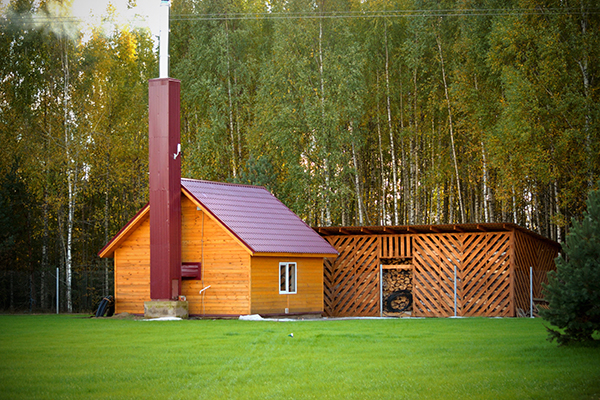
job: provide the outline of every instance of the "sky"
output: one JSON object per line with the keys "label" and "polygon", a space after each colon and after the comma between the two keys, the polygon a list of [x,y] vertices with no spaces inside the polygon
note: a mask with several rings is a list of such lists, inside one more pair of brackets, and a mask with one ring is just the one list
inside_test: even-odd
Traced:
{"label": "sky", "polygon": [[[154,36],[158,36],[159,32],[159,24],[160,6],[161,0],[71,0],[72,4],[70,8],[60,6],[60,1],[49,1],[54,4],[49,7],[52,13],[52,17],[65,17],[74,18],[81,23],[80,28],[84,33],[84,37],[90,31],[92,26],[102,26],[109,31],[113,31],[110,23],[103,23],[101,19],[109,13],[107,11],[110,5],[115,9],[113,24],[117,24],[121,27],[140,28],[149,28]],[[0,0],[1,10],[5,9],[10,0]],[[135,7],[128,7],[128,3],[132,3]]]}
{"label": "sky", "polygon": [[73,0],[73,7],[72,12],[74,16],[83,20],[88,24],[95,25],[99,24],[102,16],[107,14],[106,10],[110,4],[116,8],[116,21],[121,25],[128,25],[132,27],[149,27],[152,31],[154,35],[158,35],[159,25],[159,12],[161,0],[140,0],[132,1],[136,6],[128,10],[128,0]]}

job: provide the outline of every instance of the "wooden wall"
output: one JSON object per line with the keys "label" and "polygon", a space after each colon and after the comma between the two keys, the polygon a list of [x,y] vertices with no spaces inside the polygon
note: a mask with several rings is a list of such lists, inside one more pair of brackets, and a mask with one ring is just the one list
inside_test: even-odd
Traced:
{"label": "wooden wall", "polygon": [[[184,280],[182,286],[182,294],[186,296],[189,302],[190,314],[225,315],[250,314],[250,254],[223,229],[201,211],[186,197],[182,195],[182,262],[202,262],[203,280]],[[144,314],[144,302],[150,300],[150,289],[149,220],[147,218],[115,251],[115,285],[116,313],[124,312]],[[199,291],[208,285],[212,286],[200,296]]]}
{"label": "wooden wall", "polygon": [[[190,315],[238,315],[250,313],[250,254],[219,225],[202,212],[186,197],[182,195],[182,262],[202,262],[203,280],[183,280],[182,293],[188,298]],[[212,286],[200,295],[199,291],[208,285]]]}
{"label": "wooden wall", "polygon": [[[251,314],[263,314],[284,313],[286,308],[291,313],[323,312],[323,258],[297,257],[252,257],[251,280]],[[279,262],[297,262],[297,294],[279,294]]]}
{"label": "wooden wall", "polygon": [[445,233],[393,235],[342,235],[324,237],[341,253],[337,259],[324,259],[324,297],[325,313],[330,316],[380,316],[379,265],[385,259],[399,258],[412,260],[413,276],[413,316],[445,317],[454,315],[454,271],[456,266],[457,281],[456,312],[458,316],[516,316],[516,309],[529,304],[529,265],[534,266],[534,297],[541,297],[541,282],[546,280],[546,273],[555,267],[553,261],[557,254],[557,248],[519,230],[495,232]]}
{"label": "wooden wall", "polygon": [[541,282],[548,283],[547,273],[554,268],[554,260],[558,255],[558,249],[544,242],[537,240],[523,233],[516,231],[514,239],[515,241],[515,272],[514,276],[515,294],[515,305],[517,313],[529,313],[530,305],[530,267],[533,267],[533,298],[538,299],[543,298]]}
{"label": "wooden wall", "polygon": [[144,314],[144,302],[150,300],[150,259],[149,250],[150,246],[149,225],[149,218],[146,218],[137,229],[135,229],[132,233],[114,253],[115,305],[115,312],[120,313],[127,312],[133,314]]}

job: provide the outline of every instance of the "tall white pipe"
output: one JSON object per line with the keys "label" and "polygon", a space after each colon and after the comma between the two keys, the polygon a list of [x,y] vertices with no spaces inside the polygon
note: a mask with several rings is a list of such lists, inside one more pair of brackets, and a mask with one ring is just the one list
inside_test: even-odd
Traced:
{"label": "tall white pipe", "polygon": [[169,29],[170,7],[170,0],[161,0],[160,15],[159,58],[159,78],[168,78],[169,74]]}

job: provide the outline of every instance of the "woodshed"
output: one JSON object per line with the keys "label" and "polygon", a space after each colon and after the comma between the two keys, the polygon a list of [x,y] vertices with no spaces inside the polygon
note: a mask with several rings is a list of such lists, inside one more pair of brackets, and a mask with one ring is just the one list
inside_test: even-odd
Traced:
{"label": "woodshed", "polygon": [[395,292],[409,293],[412,302],[405,315],[432,317],[465,316],[526,316],[530,309],[530,300],[534,301],[534,307],[544,307],[541,283],[547,281],[547,272],[555,268],[554,259],[560,250],[560,245],[533,232],[511,223],[488,223],[480,224],[427,225],[383,227],[325,227],[315,228],[339,253],[339,257],[324,259],[324,312],[330,316],[365,316],[398,315],[387,300]]}

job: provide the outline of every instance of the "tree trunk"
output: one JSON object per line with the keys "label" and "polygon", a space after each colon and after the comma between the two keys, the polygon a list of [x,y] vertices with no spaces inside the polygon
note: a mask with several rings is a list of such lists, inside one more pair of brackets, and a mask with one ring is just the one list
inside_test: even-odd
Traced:
{"label": "tree trunk", "polygon": [[[242,166],[242,136],[240,126],[240,120],[239,101],[237,101],[236,104],[235,108],[236,114],[236,126],[237,136],[238,144],[237,142],[238,154],[238,165]],[[237,74],[235,70],[234,73],[234,88],[238,88]]]}
{"label": "tree trunk", "polygon": [[[413,72],[413,86],[414,98],[413,121],[414,130],[413,135],[409,140],[409,154],[408,167],[409,175],[405,181],[405,185],[408,191],[408,209],[407,213],[408,220],[408,224],[415,224],[416,193],[415,186],[416,188],[418,178],[416,169],[417,165],[415,160],[417,157],[415,148],[416,146],[414,142],[417,138],[419,133],[418,97],[417,94],[417,79],[418,71],[416,65]],[[404,169],[406,169],[406,165],[404,165]]]}
{"label": "tree trunk", "polygon": [[379,91],[379,73],[377,73],[377,86],[376,84],[377,92],[376,102],[377,108],[377,119],[376,119],[378,139],[378,148],[379,152],[381,189],[380,208],[380,225],[386,225],[387,221],[386,204],[386,189],[385,182],[383,153],[382,142],[382,138],[380,122]]}
{"label": "tree trunk", "polygon": [[395,153],[394,138],[392,125],[390,92],[389,75],[389,54],[387,38],[387,23],[384,29],[385,57],[385,68],[386,90],[386,98],[387,114],[390,143],[390,148],[392,167],[393,204],[394,225],[398,225],[399,221],[398,212],[398,187],[397,170]]}
{"label": "tree trunk", "polygon": [[[107,170],[105,180],[105,188],[104,211],[104,243],[107,244],[109,240],[109,202],[110,198],[109,194],[110,190],[110,153],[107,148],[106,161],[106,166]],[[108,297],[109,285],[109,262],[108,258],[103,259],[104,269],[103,295]]]}
{"label": "tree trunk", "polygon": [[[436,154],[438,153],[436,145],[438,141],[435,132],[435,122],[432,116],[432,124],[431,147],[431,167],[432,171],[435,171],[434,189],[433,194],[435,198],[436,204],[436,208],[434,216],[434,222],[438,225],[440,222],[440,212],[439,189],[439,174],[436,168],[436,160],[435,162]],[[433,214],[433,200],[431,203],[431,214]]]}
{"label": "tree trunk", "polygon": [[512,186],[512,196],[513,214],[513,223],[517,224],[518,223],[517,219],[516,196],[514,184]]}
{"label": "tree trunk", "polygon": [[448,193],[449,191],[448,200],[448,223],[452,224],[455,223],[455,218],[454,213],[455,209],[454,204],[454,192],[450,189],[454,187],[454,176],[450,176],[450,184],[448,187]]}
{"label": "tree trunk", "polygon": [[75,192],[76,186],[75,186],[72,172],[68,172],[68,205],[67,228],[67,241],[65,265],[66,294],[67,308],[67,312],[72,312],[72,253],[73,233],[74,219],[75,197]]}
{"label": "tree trunk", "polygon": [[409,162],[410,166],[410,176],[409,211],[409,219],[408,223],[411,225],[415,224],[416,214],[417,189],[418,173],[417,161],[418,157],[417,147],[415,143],[415,138],[411,137],[409,142],[410,152],[410,158]]}
{"label": "tree trunk", "polygon": [[451,142],[451,147],[453,158],[455,172],[456,176],[458,196],[459,202],[459,208],[461,219],[461,223],[464,223],[466,219],[465,214],[462,197],[462,193],[460,177],[458,169],[458,165],[455,146],[453,126],[451,105],[449,97],[448,88],[445,71],[443,55],[441,44],[441,40],[438,33],[436,37],[440,57],[440,61],[444,86],[444,91],[447,104],[449,125],[450,136]]}
{"label": "tree trunk", "polygon": [[[560,203],[558,193],[558,183],[556,179],[554,182],[554,189],[555,207],[555,211],[556,215],[560,215]],[[556,237],[556,241],[560,243],[562,239],[561,230],[561,226],[557,224]]]}
{"label": "tree trunk", "polygon": [[229,117],[229,127],[231,143],[232,169],[232,174],[234,178],[237,176],[237,166],[235,146],[235,130],[233,114],[233,104],[232,93],[231,72],[230,59],[229,38],[228,25],[228,21],[226,18],[225,23],[226,45],[227,75],[228,95],[228,103],[229,107],[228,111]]}
{"label": "tree trunk", "polygon": [[483,141],[481,143],[482,154],[483,182],[483,198],[484,220],[486,223],[491,222],[490,220],[489,205],[488,207],[489,202],[488,183],[488,174],[486,156],[485,150]]}
{"label": "tree trunk", "polygon": [[[588,68],[589,58],[585,45],[581,59],[577,61],[581,71],[583,83],[585,100],[585,122],[584,126],[587,167],[587,180],[588,188],[592,188],[594,184],[593,177],[593,161],[591,141],[591,131],[590,127],[592,118],[591,113],[590,80],[589,72]],[[582,37],[585,38],[587,33],[587,13],[584,7],[584,3],[582,0],[581,5],[581,21],[580,19]]]}
{"label": "tree trunk", "polygon": [[62,64],[64,76],[63,83],[63,101],[64,123],[64,142],[67,170],[68,209],[67,220],[67,237],[65,263],[66,299],[67,305],[67,312],[72,312],[72,248],[74,219],[75,203],[77,189],[76,180],[76,168],[72,157],[71,150],[72,139],[69,129],[69,66],[66,39],[63,40],[64,48]]}
{"label": "tree trunk", "polygon": [[[49,258],[48,254],[49,240],[49,196],[48,192],[49,180],[49,152],[48,145],[50,134],[48,134],[44,142],[44,173],[45,177],[44,181],[43,194],[42,214],[43,226],[42,236],[41,277],[40,295],[41,297],[41,308],[45,310],[48,306],[47,301],[46,272],[49,268]],[[45,108],[45,122],[49,133],[51,126],[47,124],[47,108]]]}
{"label": "tree trunk", "polygon": [[353,128],[351,122],[348,127],[351,137],[351,143],[353,164],[355,172],[354,177],[356,197],[357,201],[357,205],[359,221],[359,226],[362,226],[364,222],[363,219],[363,210],[362,203],[363,205],[360,187],[360,183],[358,165],[353,135]]}
{"label": "tree trunk", "polygon": [[[321,127],[322,131],[321,134],[323,139],[325,139],[327,134],[326,129],[325,100],[324,68],[323,63],[323,56],[322,45],[323,33],[322,16],[319,20],[319,66],[320,88],[321,91],[320,96],[321,118],[322,118]],[[325,209],[326,225],[330,226],[332,222],[330,200],[330,181],[329,170],[328,149],[326,149],[324,159],[325,187]]]}

